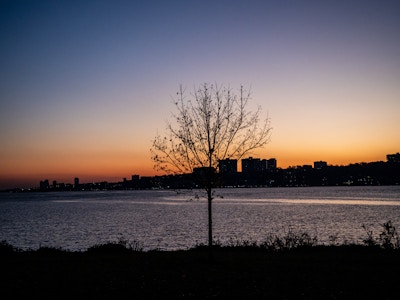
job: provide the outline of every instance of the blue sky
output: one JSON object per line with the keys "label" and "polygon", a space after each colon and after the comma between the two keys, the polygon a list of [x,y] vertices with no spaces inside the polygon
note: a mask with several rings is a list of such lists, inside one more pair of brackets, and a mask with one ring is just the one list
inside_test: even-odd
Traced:
{"label": "blue sky", "polygon": [[237,91],[241,84],[252,89],[252,103],[261,105],[271,118],[273,129],[271,144],[255,155],[265,158],[276,157],[280,166],[308,164],[321,159],[333,164],[346,164],[350,162],[384,160],[386,154],[399,151],[400,129],[400,5],[398,1],[349,1],[1,1],[0,6],[0,120],[0,187],[19,182],[25,186],[45,177],[66,180],[74,176],[111,180],[136,174],[153,175],[149,151],[153,137],[163,131],[173,108],[171,100],[181,83],[189,92],[204,82],[226,85]]}

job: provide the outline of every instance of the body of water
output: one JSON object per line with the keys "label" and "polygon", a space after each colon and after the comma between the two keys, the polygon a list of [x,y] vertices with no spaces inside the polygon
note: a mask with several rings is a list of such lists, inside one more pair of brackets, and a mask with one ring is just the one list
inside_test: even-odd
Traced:
{"label": "body of water", "polygon": [[[207,241],[207,201],[202,190],[154,190],[152,191],[125,191],[65,192],[0,194],[0,238],[21,249],[36,249],[42,246],[58,247],[71,250],[84,250],[93,245],[119,240],[136,241],[140,242],[145,250],[156,249],[167,250],[186,249]],[[361,243],[366,236],[364,225],[378,235],[384,222],[391,220],[395,226],[400,224],[400,186],[387,186],[369,187],[325,187],[230,189],[216,189],[213,204],[213,232],[216,240],[223,242],[242,240],[262,242],[271,234],[282,236],[290,230],[296,233],[305,232],[318,238],[320,243]]]}

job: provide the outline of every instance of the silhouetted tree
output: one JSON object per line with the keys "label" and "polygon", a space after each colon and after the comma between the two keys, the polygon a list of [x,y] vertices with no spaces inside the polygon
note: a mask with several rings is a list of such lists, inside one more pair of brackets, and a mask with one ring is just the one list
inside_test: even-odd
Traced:
{"label": "silhouetted tree", "polygon": [[269,140],[271,130],[269,118],[261,119],[261,106],[254,112],[247,111],[247,107],[250,97],[250,92],[241,87],[238,96],[228,88],[220,88],[215,85],[202,84],[188,99],[182,85],[177,93],[177,97],[174,103],[177,112],[173,116],[173,123],[168,123],[166,136],[157,135],[153,142],[151,150],[152,156],[156,169],[175,174],[182,173],[192,173],[197,176],[198,181],[206,191],[208,203],[208,243],[210,250],[212,247],[212,208],[213,192],[219,161],[226,159],[239,159],[250,152],[267,144]]}

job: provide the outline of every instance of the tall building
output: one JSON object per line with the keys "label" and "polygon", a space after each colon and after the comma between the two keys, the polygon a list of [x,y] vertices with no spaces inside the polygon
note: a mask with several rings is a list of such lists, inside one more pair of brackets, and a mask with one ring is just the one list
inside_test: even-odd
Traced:
{"label": "tall building", "polygon": [[319,170],[327,167],[327,162],[325,161],[318,161],[314,162],[314,169],[315,169]]}
{"label": "tall building", "polygon": [[400,163],[400,153],[395,153],[397,154],[388,154],[387,157],[387,161],[390,163]]}
{"label": "tall building", "polygon": [[77,189],[78,189],[80,185],[79,180],[80,179],[76,177],[75,179],[74,177],[74,188]]}
{"label": "tall building", "polygon": [[46,178],[44,181],[40,181],[40,189],[48,189],[50,187],[49,182],[48,178],[47,180]]}
{"label": "tall building", "polygon": [[271,158],[267,160],[267,169],[269,170],[273,170],[277,168],[277,160],[275,158]]}
{"label": "tall building", "polygon": [[267,160],[265,159],[262,160],[258,158],[254,158],[250,157],[246,159],[242,159],[242,172],[241,177],[242,175],[243,184],[247,186],[258,186],[263,185],[265,184],[267,164]]}
{"label": "tall building", "polygon": [[257,158],[250,157],[246,159],[242,159],[241,164],[242,162],[242,173],[246,174],[250,174],[259,173],[264,169],[262,165],[264,161],[265,164],[267,162],[264,160],[262,161],[258,158]]}
{"label": "tall building", "polygon": [[219,172],[225,174],[233,174],[237,173],[237,161],[236,159],[232,159],[226,158],[228,159],[220,160],[219,163]]}

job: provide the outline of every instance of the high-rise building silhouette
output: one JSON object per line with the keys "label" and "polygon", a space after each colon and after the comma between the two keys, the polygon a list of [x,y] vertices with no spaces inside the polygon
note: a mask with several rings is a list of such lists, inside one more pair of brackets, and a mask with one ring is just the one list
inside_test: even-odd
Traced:
{"label": "high-rise building silhouette", "polygon": [[80,179],[76,177],[75,179],[74,177],[74,188],[77,189],[78,189],[80,185],[79,180]]}
{"label": "high-rise building silhouette", "polygon": [[388,154],[387,157],[387,161],[390,163],[400,163],[400,153],[395,153],[397,154]]}
{"label": "high-rise building silhouette", "polygon": [[277,167],[277,160],[275,158],[271,158],[267,160],[267,169],[270,170],[275,170]]}
{"label": "high-rise building silhouette", "polygon": [[50,187],[49,182],[49,180],[48,179],[44,179],[46,180],[40,181],[40,189],[48,189]]}
{"label": "high-rise building silhouette", "polygon": [[257,158],[250,157],[246,159],[242,159],[241,164],[242,162],[242,173],[247,174],[252,174],[259,173],[265,170],[267,165],[267,161],[265,159],[261,160],[258,158]]}
{"label": "high-rise building silhouette", "polygon": [[219,172],[223,174],[233,174],[237,173],[237,161],[236,159],[232,159],[226,158],[228,159],[220,160],[219,163]]}
{"label": "high-rise building silhouette", "polygon": [[319,170],[324,168],[327,167],[327,162],[325,161],[315,161],[314,164],[314,169],[315,169]]}

